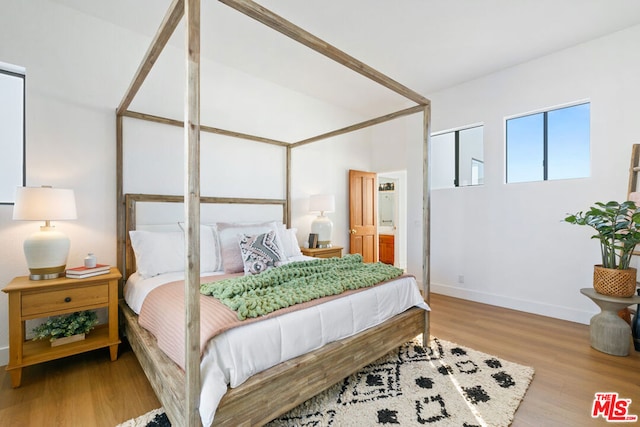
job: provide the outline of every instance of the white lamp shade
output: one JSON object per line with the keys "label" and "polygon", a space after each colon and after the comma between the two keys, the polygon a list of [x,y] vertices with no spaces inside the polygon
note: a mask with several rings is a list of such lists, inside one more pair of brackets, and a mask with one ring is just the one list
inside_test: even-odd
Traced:
{"label": "white lamp shade", "polygon": [[73,190],[47,187],[17,187],[15,202],[13,213],[13,220],[71,220],[77,218],[75,199]]}
{"label": "white lamp shade", "polygon": [[335,211],[335,199],[334,195],[322,194],[319,194],[310,196],[309,209],[312,212],[331,212]]}
{"label": "white lamp shade", "polygon": [[59,277],[64,275],[70,242],[68,238],[48,223],[52,220],[68,220],[77,218],[74,194],[73,190],[47,187],[21,187],[17,189],[13,215],[13,220],[35,220],[46,221],[45,225],[40,227],[40,231],[33,234],[26,239],[23,245],[31,280],[51,279]]}

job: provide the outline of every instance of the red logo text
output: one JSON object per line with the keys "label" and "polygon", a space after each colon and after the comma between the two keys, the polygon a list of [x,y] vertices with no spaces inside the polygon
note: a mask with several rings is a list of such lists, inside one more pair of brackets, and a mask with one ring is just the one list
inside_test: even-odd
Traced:
{"label": "red logo text", "polygon": [[607,392],[605,393],[596,393],[592,408],[591,414],[592,418],[597,418],[601,416],[609,422],[635,422],[639,419],[637,415],[631,415],[628,413],[631,402],[631,399],[627,399],[619,398],[618,393],[612,392]]}

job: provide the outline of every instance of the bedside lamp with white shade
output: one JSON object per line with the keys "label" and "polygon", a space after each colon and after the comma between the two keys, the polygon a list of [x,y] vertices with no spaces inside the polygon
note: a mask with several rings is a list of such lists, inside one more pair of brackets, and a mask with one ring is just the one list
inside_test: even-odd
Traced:
{"label": "bedside lamp with white shade", "polygon": [[34,280],[51,279],[64,276],[67,258],[70,246],[69,238],[50,224],[50,221],[59,220],[72,220],[77,218],[74,192],[70,189],[63,189],[48,187],[17,187],[13,216],[14,220],[31,220],[45,221],[45,225],[40,227],[40,231],[33,234],[24,241],[24,251],[30,273],[29,279]]}
{"label": "bedside lamp with white shade", "polygon": [[331,247],[331,238],[333,225],[330,219],[324,214],[327,212],[331,212],[335,211],[335,199],[334,195],[319,194],[310,196],[309,210],[313,212],[320,212],[319,216],[315,218],[311,225],[311,232],[318,235],[318,248],[327,248]]}

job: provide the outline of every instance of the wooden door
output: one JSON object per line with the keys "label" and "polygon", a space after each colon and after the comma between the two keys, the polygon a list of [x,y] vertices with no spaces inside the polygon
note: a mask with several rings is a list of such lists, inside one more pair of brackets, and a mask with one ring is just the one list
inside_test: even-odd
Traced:
{"label": "wooden door", "polygon": [[359,253],[363,256],[364,262],[378,262],[378,256],[377,209],[377,173],[349,170],[349,177],[350,233],[350,254]]}

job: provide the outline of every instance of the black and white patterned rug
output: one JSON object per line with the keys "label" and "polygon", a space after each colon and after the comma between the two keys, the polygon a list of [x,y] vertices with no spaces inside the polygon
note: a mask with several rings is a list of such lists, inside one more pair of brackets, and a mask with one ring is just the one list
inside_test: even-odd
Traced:
{"label": "black and white patterned rug", "polygon": [[[332,426],[336,427],[355,426],[429,426],[436,427],[509,426],[534,374],[533,368],[520,365],[440,339],[433,338],[431,348],[425,350],[417,340],[406,344],[315,397],[268,424],[268,427],[302,426],[307,427]],[[118,427],[170,426],[168,419],[160,409],[124,423]]]}

